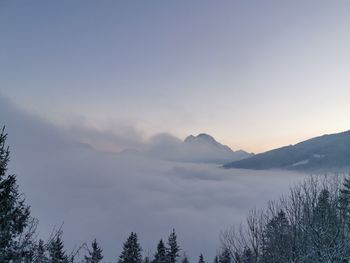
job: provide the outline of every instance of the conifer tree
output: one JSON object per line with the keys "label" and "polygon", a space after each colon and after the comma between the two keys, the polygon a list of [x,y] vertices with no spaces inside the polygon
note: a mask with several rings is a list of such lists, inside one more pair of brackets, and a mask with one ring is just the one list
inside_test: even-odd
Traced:
{"label": "conifer tree", "polygon": [[25,206],[25,201],[23,197],[19,192],[15,175],[7,173],[10,152],[8,146],[6,146],[6,141],[7,135],[3,127],[0,133],[0,262],[3,263],[18,261],[22,258],[26,258],[31,251],[26,251],[25,245],[21,243],[21,238],[25,231],[25,229],[28,225],[30,221],[30,213],[29,206]]}
{"label": "conifer tree", "polygon": [[49,262],[48,258],[46,254],[46,250],[45,246],[44,241],[40,239],[36,248],[35,249],[33,260],[33,263],[47,263]]}
{"label": "conifer tree", "polygon": [[205,263],[204,259],[203,254],[200,254],[198,263]]}
{"label": "conifer tree", "polygon": [[219,263],[231,263],[231,256],[230,251],[226,248],[224,249],[223,250],[221,254],[220,254],[218,259]]}
{"label": "conifer tree", "polygon": [[142,250],[140,244],[138,243],[137,234],[132,232],[131,233],[127,240],[123,245],[123,250],[119,258],[119,263],[141,263],[142,261],[142,257],[141,252]]}
{"label": "conifer tree", "polygon": [[61,238],[61,232],[59,232],[54,239],[50,241],[48,248],[49,254],[49,262],[52,263],[68,263],[69,261],[67,256],[64,250],[64,246],[63,242]]}
{"label": "conifer tree", "polygon": [[277,215],[269,221],[265,227],[264,234],[264,241],[265,239],[263,250],[264,248],[264,253],[265,261],[273,263],[274,262],[289,262],[291,257],[291,251],[289,250],[290,244],[290,226],[284,211],[280,210]]}
{"label": "conifer tree", "polygon": [[214,258],[214,263],[219,263],[219,257],[216,255]]}
{"label": "conifer tree", "polygon": [[172,232],[169,236],[168,241],[168,254],[167,252],[168,262],[171,263],[176,263],[179,256],[179,253],[180,249],[177,243],[177,237],[175,231],[175,229],[174,228]]}
{"label": "conifer tree", "polygon": [[189,260],[186,254],[184,253],[181,260],[181,263],[189,263]]}
{"label": "conifer tree", "polygon": [[350,175],[344,179],[342,188],[340,189],[339,204],[339,208],[341,212],[342,219],[344,219],[345,223],[349,225],[350,225],[350,181]]}
{"label": "conifer tree", "polygon": [[168,261],[167,253],[166,248],[164,244],[162,239],[161,239],[158,244],[157,247],[157,251],[154,257],[153,263],[167,263]]}
{"label": "conifer tree", "polygon": [[84,257],[86,263],[97,263],[101,261],[103,259],[102,250],[99,246],[99,245],[96,240],[95,238],[91,245],[91,249],[92,250],[88,249],[88,255]]}

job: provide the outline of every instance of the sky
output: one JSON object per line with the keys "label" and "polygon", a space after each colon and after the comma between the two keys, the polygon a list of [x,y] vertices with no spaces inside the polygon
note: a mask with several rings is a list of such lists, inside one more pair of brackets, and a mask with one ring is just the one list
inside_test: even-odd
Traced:
{"label": "sky", "polygon": [[[322,134],[349,130],[350,67],[350,1],[220,1],[118,1],[4,1],[0,2],[0,94],[9,99],[26,111],[36,114],[55,124],[68,129],[88,127],[118,135],[138,136],[144,140],[157,133],[170,133],[182,139],[191,134],[208,133],[235,150],[242,149],[255,153],[290,144]],[[116,146],[115,151],[121,150],[124,146]]]}
{"label": "sky", "polygon": [[[138,232],[145,254],[153,253],[156,243],[175,227],[182,247],[193,260],[201,253],[212,259],[219,247],[219,232],[240,224],[251,209],[264,207],[268,201],[286,193],[291,185],[306,175],[289,172],[274,171],[224,170],[216,165],[164,160],[160,157],[164,149],[191,134],[208,133],[234,150],[242,149],[256,153],[324,134],[349,130],[350,124],[350,33],[350,1],[201,1],[92,1],[88,0],[34,1],[0,0],[0,125],[6,125],[11,153],[10,171],[17,174],[20,190],[24,194],[34,217],[39,219],[39,236],[47,240],[54,227],[64,223],[64,239],[68,249],[97,238],[103,247],[106,260],[115,261],[126,238],[131,231]],[[115,153],[127,149],[151,149],[156,145],[158,156],[139,155],[134,152]]]}

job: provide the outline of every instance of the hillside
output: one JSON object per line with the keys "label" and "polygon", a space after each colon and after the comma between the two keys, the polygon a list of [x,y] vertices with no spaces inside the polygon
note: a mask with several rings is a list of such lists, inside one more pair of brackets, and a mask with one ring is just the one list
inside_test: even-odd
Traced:
{"label": "hillside", "polygon": [[283,147],[268,151],[243,160],[234,161],[223,166],[226,168],[257,169],[282,169],[305,170],[332,170],[345,169],[350,167],[350,131],[341,132],[341,133],[319,136],[296,144]]}

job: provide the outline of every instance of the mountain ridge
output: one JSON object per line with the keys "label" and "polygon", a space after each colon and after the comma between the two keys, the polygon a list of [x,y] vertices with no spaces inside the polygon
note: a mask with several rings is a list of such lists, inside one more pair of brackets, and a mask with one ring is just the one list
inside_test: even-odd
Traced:
{"label": "mountain ridge", "polygon": [[275,169],[308,170],[320,170],[343,169],[350,167],[350,130],[333,134],[327,134],[309,139],[298,143],[294,145],[285,146],[264,152],[243,160],[235,161],[225,164],[223,168],[256,169],[254,170]]}
{"label": "mountain ridge", "polygon": [[142,155],[165,160],[181,162],[204,163],[210,163],[222,165],[233,160],[241,160],[252,156],[253,154],[242,150],[234,151],[228,146],[220,143],[211,135],[205,133],[201,133],[196,136],[192,135],[187,136],[183,141],[169,134],[160,134],[153,137],[144,150],[124,150],[122,154]]}

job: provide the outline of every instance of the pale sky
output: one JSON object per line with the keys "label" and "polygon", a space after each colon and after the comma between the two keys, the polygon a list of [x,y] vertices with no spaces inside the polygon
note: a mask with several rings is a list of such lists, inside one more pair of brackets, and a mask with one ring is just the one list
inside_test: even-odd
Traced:
{"label": "pale sky", "polygon": [[88,126],[118,134],[131,130],[146,138],[156,133],[167,132],[182,138],[190,134],[205,132],[236,150],[241,148],[249,151],[260,152],[326,133],[334,133],[350,129],[350,1],[124,1],[5,1],[0,1],[0,95],[10,99],[26,111],[40,116],[60,126]]}

